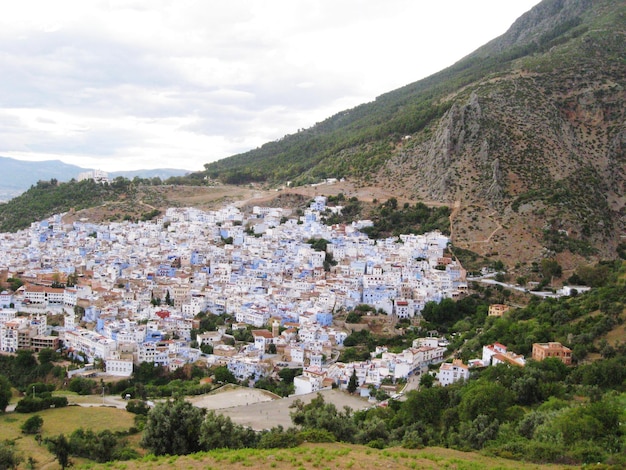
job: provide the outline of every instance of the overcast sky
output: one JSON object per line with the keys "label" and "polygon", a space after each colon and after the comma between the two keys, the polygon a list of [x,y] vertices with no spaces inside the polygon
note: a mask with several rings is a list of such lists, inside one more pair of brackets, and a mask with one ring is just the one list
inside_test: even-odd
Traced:
{"label": "overcast sky", "polygon": [[311,126],[337,112],[373,100],[377,96],[441,70],[507,30],[516,19],[540,0],[195,0],[41,0],[5,2],[0,10],[0,155],[25,160],[59,159],[76,165],[108,171],[159,168],[202,169],[205,163],[239,153]]}

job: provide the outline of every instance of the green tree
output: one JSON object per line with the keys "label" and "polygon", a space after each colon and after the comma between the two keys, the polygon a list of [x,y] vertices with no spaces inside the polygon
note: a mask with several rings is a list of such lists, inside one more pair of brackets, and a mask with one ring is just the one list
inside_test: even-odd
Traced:
{"label": "green tree", "polygon": [[208,450],[224,448],[239,448],[254,447],[256,444],[256,433],[250,429],[233,423],[229,417],[210,411],[208,411],[200,428],[199,437],[200,446],[204,450]]}
{"label": "green tree", "polygon": [[337,440],[347,442],[353,442],[356,431],[356,425],[352,416],[352,410],[346,406],[343,412],[338,411],[334,405],[330,403],[325,403],[323,396],[319,394],[306,405],[300,400],[296,400],[290,407],[296,409],[290,413],[293,423],[305,430],[318,429],[324,430],[333,434]]}
{"label": "green tree", "polygon": [[156,455],[184,455],[201,450],[198,432],[203,421],[203,411],[182,399],[158,403],[148,414],[140,445]]}
{"label": "green tree", "polygon": [[9,404],[12,396],[12,391],[11,384],[8,379],[4,376],[0,374],[0,411],[4,412]]}
{"label": "green tree", "polygon": [[562,268],[556,260],[552,259],[543,259],[541,262],[541,271],[544,278],[548,280],[553,277],[560,278],[562,274]]}
{"label": "green tree", "polygon": [[448,408],[449,402],[448,391],[450,387],[434,387],[430,388],[421,388],[415,391],[410,391],[406,396],[406,400],[402,403],[398,413],[398,418],[406,425],[418,422],[436,425],[441,421],[443,412]]}
{"label": "green tree", "polygon": [[351,376],[347,387],[347,391],[352,394],[356,392],[358,385],[358,379],[356,373],[356,369],[353,369],[352,375]]}
{"label": "green tree", "polygon": [[514,397],[514,393],[499,383],[489,382],[476,382],[469,384],[463,388],[461,401],[459,404],[459,415],[462,421],[473,421],[480,415],[484,415],[491,419],[498,419],[501,423],[504,419],[506,409],[513,404]]}
{"label": "green tree", "polygon": [[14,442],[10,441],[0,442],[0,469],[17,469],[19,464],[23,459],[17,452],[15,448]]}
{"label": "green tree", "polygon": [[282,448],[280,449],[295,447],[301,444],[300,435],[295,429],[291,428],[285,430],[280,424],[279,426],[272,428],[268,431],[264,431],[261,435],[257,446],[264,449],[277,448]]}
{"label": "green tree", "polygon": [[40,432],[43,425],[43,418],[38,415],[33,415],[24,422],[21,427],[21,431],[26,434],[37,434]]}
{"label": "green tree", "polygon": [[11,277],[7,279],[7,281],[12,291],[14,292],[18,290],[23,284],[22,280],[18,278]]}
{"label": "green tree", "polygon": [[421,376],[419,384],[421,388],[429,388],[433,387],[435,380],[434,376],[430,373],[426,373]]}
{"label": "green tree", "polygon": [[237,380],[230,370],[225,366],[220,366],[216,368],[214,373],[216,382],[221,383],[237,383]]}
{"label": "green tree", "polygon": [[63,433],[55,437],[51,437],[46,439],[45,441],[49,451],[54,454],[62,469],[64,469],[71,465],[70,458],[70,443]]}
{"label": "green tree", "polygon": [[480,414],[472,421],[465,421],[461,423],[459,435],[461,442],[476,450],[482,449],[487,441],[495,439],[497,436],[500,425],[497,419],[493,420],[487,416]]}

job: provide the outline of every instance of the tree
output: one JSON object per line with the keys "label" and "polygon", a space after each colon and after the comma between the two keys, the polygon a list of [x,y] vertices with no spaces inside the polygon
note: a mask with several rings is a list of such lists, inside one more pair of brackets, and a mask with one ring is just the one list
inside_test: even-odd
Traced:
{"label": "tree", "polygon": [[4,442],[0,442],[0,469],[17,469],[20,462],[22,461],[22,457],[17,453],[15,449],[14,442],[10,441],[6,441]]}
{"label": "tree", "polygon": [[358,380],[355,369],[354,368],[347,387],[348,392],[352,394],[356,392],[358,385]]}
{"label": "tree", "polygon": [[473,384],[469,384],[463,389],[461,401],[459,405],[459,416],[464,421],[473,421],[480,415],[485,415],[492,420],[497,419],[501,422],[504,421],[506,409],[513,404],[514,398],[514,393],[502,385],[496,382],[478,382]]}
{"label": "tree", "polygon": [[216,368],[214,373],[216,382],[220,383],[237,383],[237,380],[230,370],[225,366],[220,366]]}
{"label": "tree", "polygon": [[64,469],[71,465],[70,458],[70,444],[68,440],[64,435],[65,434],[61,434],[55,438],[47,438],[45,441],[49,451],[54,454],[60,465],[62,469]]}
{"label": "tree", "polygon": [[40,432],[43,425],[43,418],[38,415],[33,415],[24,422],[21,427],[21,431],[26,434],[37,434]]}
{"label": "tree", "polygon": [[429,373],[426,373],[421,376],[419,384],[421,389],[422,388],[430,388],[434,385],[435,379],[433,375]]}
{"label": "tree", "polygon": [[4,376],[0,374],[0,411],[4,412],[9,404],[11,399],[12,395],[11,385],[8,379]]}
{"label": "tree", "polygon": [[541,262],[541,271],[544,278],[548,280],[553,277],[560,278],[562,274],[562,268],[556,260],[552,259],[543,259]]}
{"label": "tree", "polygon": [[493,420],[485,415],[480,414],[472,421],[465,421],[461,423],[460,428],[459,436],[462,442],[474,449],[482,449],[487,441],[497,438],[497,436],[500,425],[497,419]]}
{"label": "tree", "polygon": [[11,277],[7,279],[8,284],[9,282],[10,287],[13,292],[17,291],[23,284],[22,280],[18,278]]}
{"label": "tree", "polygon": [[239,448],[254,447],[256,443],[256,433],[250,429],[233,423],[229,417],[209,411],[206,415],[204,420],[200,428],[199,439],[202,450],[209,450],[223,448]]}
{"label": "tree", "polygon": [[356,425],[352,415],[352,411],[349,407],[345,407],[343,412],[338,411],[333,403],[325,403],[323,396],[319,394],[306,405],[300,400],[296,400],[289,408],[296,408],[290,415],[293,423],[298,426],[301,426],[303,430],[319,429],[327,431],[333,434],[337,440],[347,442],[353,442],[356,431]]}
{"label": "tree", "polygon": [[159,403],[149,412],[140,445],[156,455],[184,455],[201,450],[198,433],[203,421],[203,410],[195,407],[190,403],[180,399]]}

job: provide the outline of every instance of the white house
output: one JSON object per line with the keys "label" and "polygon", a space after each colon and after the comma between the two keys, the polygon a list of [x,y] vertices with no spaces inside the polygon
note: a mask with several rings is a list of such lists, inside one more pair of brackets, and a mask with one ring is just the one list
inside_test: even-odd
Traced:
{"label": "white house", "polygon": [[438,376],[439,383],[443,386],[446,386],[461,380],[467,381],[469,378],[469,366],[464,364],[460,359],[456,359],[451,363],[443,363],[440,368]]}

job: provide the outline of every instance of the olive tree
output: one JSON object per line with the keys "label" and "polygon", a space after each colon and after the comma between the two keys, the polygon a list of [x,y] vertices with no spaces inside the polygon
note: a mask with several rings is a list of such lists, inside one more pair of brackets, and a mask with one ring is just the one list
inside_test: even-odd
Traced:
{"label": "olive tree", "polygon": [[183,455],[200,451],[199,432],[204,416],[204,411],[181,399],[159,403],[149,411],[140,445],[156,455]]}

